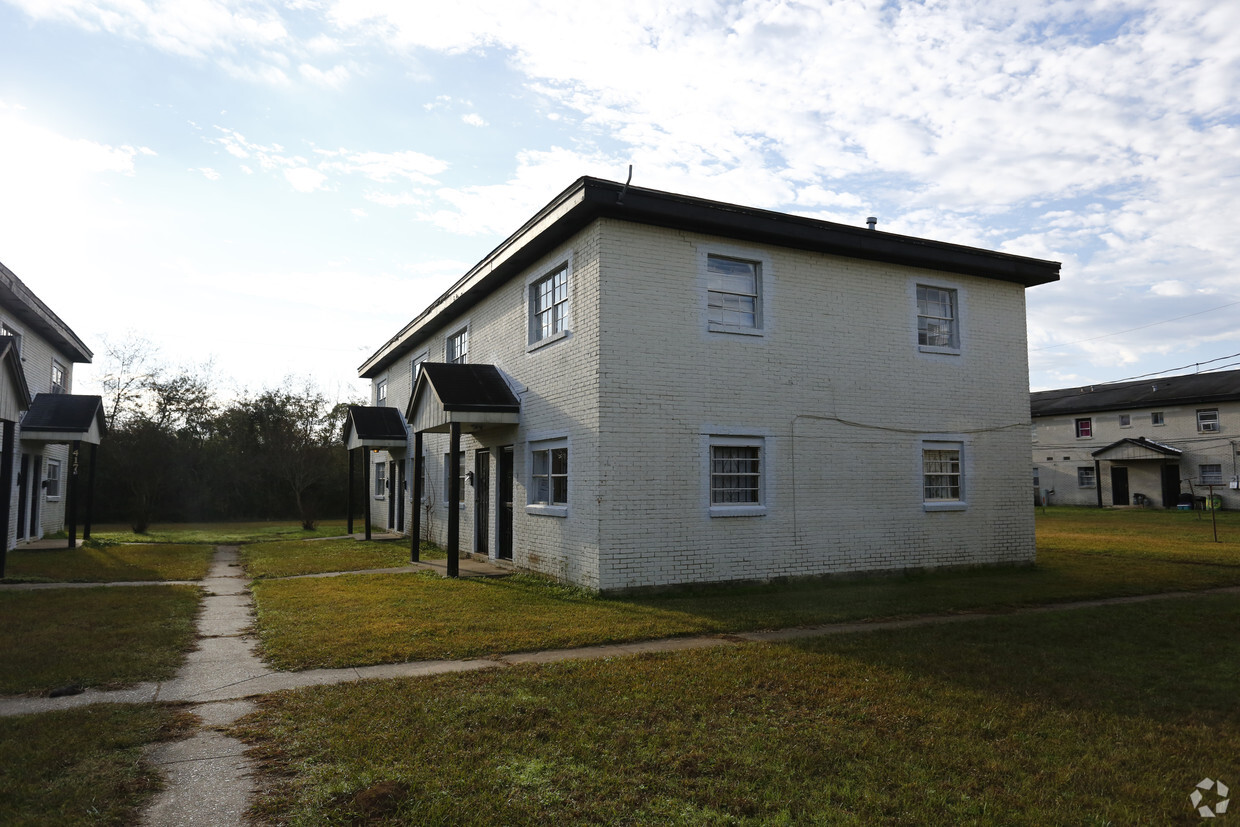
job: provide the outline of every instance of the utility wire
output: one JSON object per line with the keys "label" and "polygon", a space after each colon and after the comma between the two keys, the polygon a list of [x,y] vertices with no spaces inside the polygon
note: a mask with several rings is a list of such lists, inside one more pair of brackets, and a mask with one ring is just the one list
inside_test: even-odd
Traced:
{"label": "utility wire", "polygon": [[1235,306],[1240,304],[1240,300],[1217,307],[1151,323],[1128,329],[1077,340],[1031,349],[1035,352],[1063,347],[1098,340],[1141,330],[1155,326],[1209,313]]}

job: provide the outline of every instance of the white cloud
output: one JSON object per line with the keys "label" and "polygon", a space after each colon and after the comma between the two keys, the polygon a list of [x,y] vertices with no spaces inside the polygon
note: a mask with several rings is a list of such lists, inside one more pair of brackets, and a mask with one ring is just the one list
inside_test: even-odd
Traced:
{"label": "white cloud", "polygon": [[282,171],[285,178],[298,192],[312,192],[322,188],[327,179],[326,175],[316,170],[306,167],[295,167]]}
{"label": "white cloud", "polygon": [[196,170],[190,170],[199,172],[208,180],[215,181],[220,179],[220,174],[214,169],[207,167],[203,167]]}
{"label": "white cloud", "polygon": [[480,127],[488,126],[488,122],[479,115],[475,113],[467,113],[461,117],[463,122],[471,126]]}

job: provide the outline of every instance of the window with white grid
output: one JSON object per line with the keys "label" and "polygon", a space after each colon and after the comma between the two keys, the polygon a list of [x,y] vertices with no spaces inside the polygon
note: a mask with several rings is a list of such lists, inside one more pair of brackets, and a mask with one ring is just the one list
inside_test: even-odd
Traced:
{"label": "window with white grid", "polygon": [[468,352],[468,328],[466,327],[454,333],[447,338],[445,348],[445,362],[452,364],[463,364],[467,362]]}
{"label": "window with white grid", "polygon": [[761,271],[759,262],[711,254],[707,256],[707,300],[708,320],[712,330],[743,329],[758,329],[762,328],[761,313]]}
{"label": "window with white grid", "polygon": [[959,350],[959,340],[957,290],[927,285],[917,285],[917,305],[918,343],[920,347],[938,350]]}
{"label": "window with white grid", "polygon": [[565,516],[569,493],[569,447],[567,438],[533,441],[530,446],[530,480],[528,492],[530,506],[543,507],[537,513]]}
{"label": "window with white grid", "polygon": [[569,317],[568,266],[564,264],[548,275],[529,285],[529,314],[530,320],[529,345],[550,339],[566,332]]}

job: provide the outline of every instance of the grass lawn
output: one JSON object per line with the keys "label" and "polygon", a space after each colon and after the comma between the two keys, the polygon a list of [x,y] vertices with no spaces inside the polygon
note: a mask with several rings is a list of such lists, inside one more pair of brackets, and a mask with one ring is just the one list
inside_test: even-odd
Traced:
{"label": "grass lawn", "polygon": [[[359,541],[351,539],[320,539],[312,542],[292,540],[249,544],[241,548],[241,559],[248,575],[256,578],[281,577],[328,572],[398,567],[409,564],[410,548],[408,541]],[[446,554],[433,545],[422,542],[420,554],[421,559],[443,558]]]}
{"label": "grass lawn", "polygon": [[721,589],[634,598],[603,598],[532,576],[450,580],[427,574],[348,575],[332,579],[269,581],[253,585],[264,656],[279,669],[350,666],[423,659],[460,658],[542,648],[556,648],[672,636],[789,627],[860,619],[1000,609],[1052,602],[1240,585],[1240,566],[1193,565],[1150,558],[1123,559],[1079,552],[1045,551],[1035,568],[1008,568]]}
{"label": "grass lawn", "polygon": [[319,537],[332,537],[344,535],[347,529],[346,520],[320,521],[314,531],[305,531],[297,521],[279,522],[180,524],[162,524],[152,525],[146,534],[135,534],[127,525],[101,525],[92,528],[92,539],[124,543],[178,543],[235,544],[291,539],[307,539]]}
{"label": "grass lawn", "polygon": [[269,787],[256,808],[265,821],[286,824],[579,824],[1197,824],[1188,796],[1201,778],[1240,779],[1240,708],[1234,698],[1240,675],[1240,597],[1202,596],[1188,599],[807,640],[793,645],[750,646],[317,688],[272,696],[236,729],[263,763]]}
{"label": "grass lawn", "polygon": [[125,586],[0,592],[0,665],[0,694],[41,692],[71,684],[89,687],[114,688],[138,682],[171,678],[193,643],[200,592],[197,587],[180,585],[160,586]]}
{"label": "grass lawn", "polygon": [[19,548],[10,552],[7,559],[5,582],[97,582],[175,580],[200,580],[206,575],[215,549],[210,545],[170,544],[127,544],[69,549],[39,549]]}
{"label": "grass lawn", "polygon": [[141,807],[162,785],[159,772],[141,758],[145,745],[188,735],[197,719],[172,707],[160,705],[127,706],[102,704],[79,709],[0,719],[0,817],[0,824],[65,826],[72,825],[130,825],[138,823]]}
{"label": "grass lawn", "polygon": [[1044,550],[1074,551],[1081,553],[1138,557],[1240,566],[1240,513],[1222,511],[1215,513],[1219,542],[1214,542],[1214,526],[1210,512],[1147,510],[1090,509],[1061,507],[1047,509],[1045,514],[1038,510],[1037,522],[1039,555]]}

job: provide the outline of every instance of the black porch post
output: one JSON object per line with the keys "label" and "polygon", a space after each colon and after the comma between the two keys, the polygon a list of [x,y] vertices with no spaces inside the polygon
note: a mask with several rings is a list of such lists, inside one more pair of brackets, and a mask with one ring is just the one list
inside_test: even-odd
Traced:
{"label": "black porch post", "polygon": [[1095,479],[1096,485],[1097,507],[1101,509],[1104,507],[1103,502],[1102,482],[1101,473],[1101,464],[1100,460],[1095,460]]}
{"label": "black porch post", "polygon": [[411,543],[410,558],[411,562],[418,562],[420,557],[421,509],[423,474],[422,444],[423,440],[422,432],[418,431],[414,435],[413,451],[414,455],[413,466],[414,481],[411,487]]}
{"label": "black porch post", "polygon": [[90,540],[93,515],[94,498],[98,444],[90,443],[90,469],[88,477],[86,500],[86,510],[83,535],[83,541]]}
{"label": "black porch post", "polygon": [[10,514],[14,474],[15,422],[4,421],[0,446],[2,453],[0,457],[0,491],[3,495],[0,499],[0,578],[5,577],[11,520]]}
{"label": "black porch post", "polygon": [[461,434],[459,422],[452,422],[450,426],[449,479],[448,505],[449,509],[448,520],[448,541],[447,576],[452,577],[459,577],[459,532],[461,491],[460,490],[460,440]]}
{"label": "black porch post", "polygon": [[346,449],[348,457],[348,488],[347,511],[347,533],[352,535],[354,531],[355,477],[355,457],[356,451],[351,449]]}
{"label": "black porch post", "polygon": [[372,539],[370,505],[370,489],[371,485],[370,478],[370,461],[363,447],[362,453],[363,457],[363,476],[364,490],[363,499],[364,507],[363,511],[364,523],[365,540],[369,541]]}
{"label": "black porch post", "polygon": [[80,441],[73,441],[70,446],[69,467],[69,475],[67,483],[67,499],[66,506],[68,522],[68,549],[76,548],[77,532],[77,510],[78,488],[77,484],[78,474],[78,466],[80,454]]}

